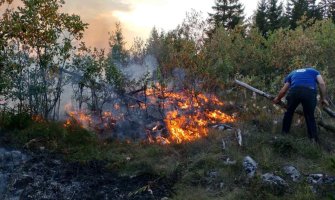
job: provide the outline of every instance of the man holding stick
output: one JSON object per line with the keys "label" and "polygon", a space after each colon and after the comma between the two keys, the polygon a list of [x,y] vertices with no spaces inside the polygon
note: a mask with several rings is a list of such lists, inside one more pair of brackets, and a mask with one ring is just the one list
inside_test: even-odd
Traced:
{"label": "man holding stick", "polygon": [[302,104],[303,110],[308,132],[308,135],[311,140],[317,142],[319,141],[318,137],[317,132],[316,122],[314,114],[317,102],[317,85],[318,85],[320,92],[321,101],[322,105],[330,105],[326,99],[326,86],[324,81],[319,71],[313,68],[303,68],[292,71],[284,80],[284,85],[281,89],[278,94],[273,101],[273,103],[278,104],[288,91],[286,98],[287,102],[287,110],[284,115],[282,127],[282,133],[288,133],[290,129],[294,112],[300,103]]}

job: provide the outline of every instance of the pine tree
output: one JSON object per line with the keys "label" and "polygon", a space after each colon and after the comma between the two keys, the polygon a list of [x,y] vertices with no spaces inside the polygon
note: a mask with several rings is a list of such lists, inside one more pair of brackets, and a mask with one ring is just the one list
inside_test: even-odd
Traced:
{"label": "pine tree", "polygon": [[273,31],[283,26],[283,22],[282,24],[283,18],[282,16],[283,12],[283,7],[282,3],[279,3],[278,5],[278,0],[269,0],[268,7],[267,15],[268,21],[268,29],[271,31]]}
{"label": "pine tree", "polygon": [[266,37],[267,36],[269,31],[273,31],[279,28],[284,26],[283,21],[283,10],[282,3],[278,4],[278,0],[261,0],[258,5],[258,7],[256,13],[256,25],[259,29],[261,31],[262,35]]}
{"label": "pine tree", "polygon": [[320,20],[322,19],[322,15],[321,10],[319,6],[317,6],[316,1],[317,0],[307,0],[308,4],[308,8],[307,17],[310,18],[314,18],[316,20]]}
{"label": "pine tree", "polygon": [[322,18],[327,19],[332,19],[334,23],[335,21],[335,0],[321,0],[321,1],[318,6],[320,10],[320,12],[322,16]]}
{"label": "pine tree", "polygon": [[290,28],[294,29],[298,26],[297,24],[299,20],[301,20],[302,17],[307,14],[308,10],[308,2],[305,0],[290,0],[289,4],[288,4],[290,8],[289,19],[290,17]]}
{"label": "pine tree", "polygon": [[214,29],[221,26],[225,28],[226,29],[234,29],[239,23],[243,22],[244,18],[243,14],[244,10],[244,9],[242,5],[239,1],[240,0],[216,0],[215,2],[215,6],[212,7],[215,13],[213,14],[209,14],[210,17],[209,22],[214,25]]}
{"label": "pine tree", "polygon": [[128,57],[128,54],[126,50],[125,49],[125,44],[124,37],[122,32],[121,25],[120,23],[116,23],[116,29],[114,33],[110,35],[109,42],[110,49],[109,56],[110,61],[114,64],[121,66],[125,65]]}
{"label": "pine tree", "polygon": [[290,20],[290,26],[293,30],[294,29],[297,27],[297,23],[304,17],[306,18],[306,20],[312,19],[317,20],[321,20],[322,18],[322,13],[320,7],[316,5],[316,0],[290,0],[289,5],[288,3],[289,9],[289,13],[288,13]]}
{"label": "pine tree", "polygon": [[268,5],[267,4],[266,0],[262,0],[258,3],[257,7],[255,19],[255,24],[256,26],[262,34],[264,36],[266,36],[268,31],[267,22],[267,17],[266,13]]}

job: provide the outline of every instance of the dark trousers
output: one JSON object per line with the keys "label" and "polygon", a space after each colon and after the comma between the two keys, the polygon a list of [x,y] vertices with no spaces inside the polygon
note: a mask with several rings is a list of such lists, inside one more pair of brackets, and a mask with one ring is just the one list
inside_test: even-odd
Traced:
{"label": "dark trousers", "polygon": [[290,129],[294,112],[298,105],[301,103],[303,108],[304,115],[307,127],[308,133],[309,138],[318,141],[317,130],[315,118],[314,113],[316,106],[317,101],[316,96],[317,93],[316,90],[311,89],[304,87],[296,87],[290,89],[286,98],[287,100],[287,106],[288,104],[287,110],[284,115],[283,121],[282,132],[284,133],[288,133]]}

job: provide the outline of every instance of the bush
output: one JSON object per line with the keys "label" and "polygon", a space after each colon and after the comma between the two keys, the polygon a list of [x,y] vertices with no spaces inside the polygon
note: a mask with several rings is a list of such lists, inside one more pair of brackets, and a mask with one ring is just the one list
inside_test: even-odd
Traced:
{"label": "bush", "polygon": [[17,114],[6,112],[7,113],[2,113],[2,117],[1,121],[0,126],[6,130],[22,130],[30,126],[32,123],[33,122],[29,114],[24,112],[24,113]]}

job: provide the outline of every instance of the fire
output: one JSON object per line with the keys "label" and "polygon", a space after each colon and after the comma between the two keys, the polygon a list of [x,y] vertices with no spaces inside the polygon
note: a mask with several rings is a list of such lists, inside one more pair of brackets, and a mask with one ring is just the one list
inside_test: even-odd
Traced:
{"label": "fire", "polygon": [[[156,85],[148,89],[138,97],[140,103],[129,104],[127,108],[132,112],[136,112],[140,111],[140,113],[150,112],[150,109],[159,109],[162,119],[158,119],[158,121],[147,124],[144,128],[136,131],[145,131],[149,143],[169,144],[174,143],[180,143],[194,141],[208,135],[209,131],[209,127],[221,123],[231,123],[235,121],[235,117],[228,115],[220,110],[225,104],[215,96],[199,93],[192,91],[180,91],[176,92],[170,91],[165,87],[156,84]],[[65,127],[69,127],[74,120],[84,128],[90,129],[95,131],[112,130],[116,123],[121,121],[125,121],[127,116],[122,112],[121,105],[117,103],[111,106],[114,112],[102,112],[97,118],[97,114],[90,114],[86,111],[76,111],[69,105],[65,106],[66,111],[70,118],[64,124]]]}
{"label": "fire", "polygon": [[[156,90],[152,89],[147,90],[146,95],[150,97],[151,103],[157,102],[156,96],[159,98],[164,99],[164,107],[168,110],[164,121],[166,125],[169,135],[166,139],[159,135],[155,141],[160,143],[169,144],[175,142],[175,143],[190,142],[199,139],[208,135],[209,129],[208,130],[209,125],[217,123],[223,123],[234,122],[235,118],[224,113],[217,109],[210,109],[212,108],[221,107],[225,104],[220,101],[217,97],[213,95],[209,97],[203,94],[197,94],[193,91],[189,92],[172,92],[168,91],[159,85],[155,85]],[[155,131],[155,126],[152,131]]]}
{"label": "fire", "polygon": [[74,121],[82,127],[88,129],[101,132],[101,131],[105,130],[112,129],[114,124],[115,124],[115,121],[111,112],[103,112],[99,115],[92,113],[90,115],[88,111],[81,110],[77,110],[79,111],[74,110],[70,104],[69,104],[65,106],[65,108],[66,112],[69,117],[64,123],[64,127],[68,127],[72,125],[73,121]]}

